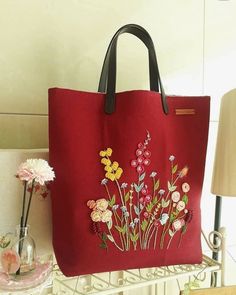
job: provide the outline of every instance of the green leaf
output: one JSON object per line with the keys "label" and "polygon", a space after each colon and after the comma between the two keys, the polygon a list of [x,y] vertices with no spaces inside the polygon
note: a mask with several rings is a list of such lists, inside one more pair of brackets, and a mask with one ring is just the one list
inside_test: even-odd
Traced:
{"label": "green leaf", "polygon": [[178,164],[176,164],[172,169],[172,174],[175,174],[178,168]]}
{"label": "green leaf", "polygon": [[155,205],[157,204],[157,197],[156,195],[152,201],[152,204]]}
{"label": "green leaf", "polygon": [[160,180],[159,179],[155,182],[154,189],[155,190],[157,190],[159,188]]}
{"label": "green leaf", "polygon": [[146,228],[148,224],[148,223],[145,218],[142,222],[141,227],[141,228],[144,232]]}
{"label": "green leaf", "polygon": [[117,225],[115,225],[115,227],[121,234],[123,230],[123,228],[122,228]]}
{"label": "green leaf", "polygon": [[185,224],[182,228],[182,234],[185,234],[187,230],[187,226]]}
{"label": "green leaf", "polygon": [[113,195],[111,200],[108,202],[110,207],[114,207],[112,206],[114,205],[116,200],[115,195]]}
{"label": "green leaf", "polygon": [[113,224],[112,219],[110,219],[107,223],[108,229],[110,230],[112,228]]}
{"label": "green leaf", "polygon": [[140,212],[138,207],[135,205],[134,206],[134,210],[137,216],[138,215],[139,217]]}
{"label": "green leaf", "polygon": [[101,247],[99,248],[106,249],[107,247],[106,243],[102,242],[99,246]]}
{"label": "green leaf", "polygon": [[143,181],[145,177],[146,173],[145,172],[139,176],[139,181]]}
{"label": "green leaf", "polygon": [[170,229],[169,230],[169,234],[172,238],[174,236],[174,232]]}
{"label": "green leaf", "polygon": [[139,185],[139,186],[135,183],[134,182],[135,191],[138,193],[141,191],[144,186],[144,182]]}
{"label": "green leaf", "polygon": [[170,218],[170,223],[172,223],[175,219],[175,214],[171,213]]}
{"label": "green leaf", "polygon": [[102,240],[105,241],[107,240],[107,235],[104,231],[102,234]]}
{"label": "green leaf", "polygon": [[139,233],[136,233],[134,238],[135,242],[137,241],[139,237]]}
{"label": "green leaf", "polygon": [[146,211],[150,213],[153,207],[153,205],[151,201],[146,207]]}
{"label": "green leaf", "polygon": [[184,194],[182,200],[187,206],[188,202],[188,197],[185,193],[185,196]]}
{"label": "green leaf", "polygon": [[128,201],[130,196],[130,192],[128,191],[125,195],[124,200],[125,198],[125,202],[127,202]]}
{"label": "green leaf", "polygon": [[114,242],[114,240],[113,236],[109,235],[107,235],[107,238],[112,242]]}
{"label": "green leaf", "polygon": [[162,198],[161,203],[162,208],[167,208],[169,206],[170,200],[166,201],[163,199]]}

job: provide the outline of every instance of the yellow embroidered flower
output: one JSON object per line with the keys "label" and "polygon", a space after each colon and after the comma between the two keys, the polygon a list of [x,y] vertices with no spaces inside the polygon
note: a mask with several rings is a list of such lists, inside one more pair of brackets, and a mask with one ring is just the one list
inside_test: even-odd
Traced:
{"label": "yellow embroidered flower", "polygon": [[105,157],[106,155],[106,151],[100,151],[99,155],[102,157]]}
{"label": "yellow embroidered flower", "polygon": [[104,167],[104,170],[108,172],[112,172],[113,171],[111,166],[107,165]]}
{"label": "yellow embroidered flower", "polygon": [[111,166],[114,171],[116,171],[117,170],[119,166],[118,162],[114,161],[112,164],[112,166]]}
{"label": "yellow embroidered flower", "polygon": [[112,154],[112,149],[111,148],[107,148],[106,153],[106,155],[110,157]]}
{"label": "yellow embroidered flower", "polygon": [[110,160],[106,158],[102,158],[101,161],[101,163],[107,166],[111,165],[111,161]]}
{"label": "yellow embroidered flower", "polygon": [[105,175],[106,178],[111,180],[112,181],[116,180],[115,179],[115,175],[113,173],[109,172],[108,171]]}
{"label": "yellow embroidered flower", "polygon": [[115,174],[115,178],[118,180],[121,176],[123,172],[123,169],[119,167],[116,172]]}

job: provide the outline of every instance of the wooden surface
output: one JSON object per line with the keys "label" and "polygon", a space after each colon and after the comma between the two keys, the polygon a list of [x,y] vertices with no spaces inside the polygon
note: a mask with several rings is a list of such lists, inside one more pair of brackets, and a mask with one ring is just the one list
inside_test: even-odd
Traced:
{"label": "wooden surface", "polygon": [[[229,287],[211,288],[195,290],[190,291],[189,294],[190,295],[236,295],[236,286],[229,286]],[[184,293],[182,290],[181,295],[185,294]]]}

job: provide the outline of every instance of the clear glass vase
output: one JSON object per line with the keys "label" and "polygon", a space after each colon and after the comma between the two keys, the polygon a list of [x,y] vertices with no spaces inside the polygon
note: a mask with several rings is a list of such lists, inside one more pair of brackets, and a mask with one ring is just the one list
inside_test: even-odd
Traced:
{"label": "clear glass vase", "polygon": [[20,266],[16,273],[16,275],[20,275],[26,274],[35,269],[36,263],[36,248],[35,243],[33,239],[29,234],[29,224],[25,227],[20,227],[20,225],[19,224],[16,228],[16,237],[13,244],[12,249],[16,251],[18,254],[20,258]]}

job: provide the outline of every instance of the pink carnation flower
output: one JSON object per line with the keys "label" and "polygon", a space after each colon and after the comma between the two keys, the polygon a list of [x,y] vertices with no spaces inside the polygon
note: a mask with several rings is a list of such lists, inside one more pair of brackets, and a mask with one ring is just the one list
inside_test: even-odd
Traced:
{"label": "pink carnation flower", "polygon": [[44,185],[46,181],[51,181],[55,178],[55,174],[52,168],[48,164],[48,162],[42,159],[28,159],[28,160],[20,165],[17,172],[17,176],[20,180],[29,182],[30,184],[33,180],[41,185]]}

